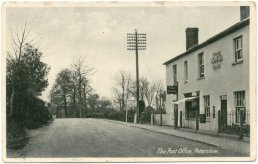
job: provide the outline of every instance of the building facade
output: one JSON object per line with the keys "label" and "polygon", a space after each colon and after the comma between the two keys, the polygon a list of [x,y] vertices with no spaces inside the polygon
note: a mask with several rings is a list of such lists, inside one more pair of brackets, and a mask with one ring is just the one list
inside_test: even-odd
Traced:
{"label": "building facade", "polygon": [[186,28],[186,52],[179,55],[164,63],[166,67],[166,82],[167,86],[177,87],[177,94],[167,94],[166,109],[166,113],[179,116],[177,121],[179,126],[203,131],[207,131],[217,133],[219,128],[235,125],[240,124],[240,111],[244,111],[243,119],[245,124],[249,124],[249,109],[250,111],[249,96],[249,19],[246,13],[247,8],[241,8],[241,13],[243,13],[247,16],[241,16],[241,21],[198,45],[198,28]]}

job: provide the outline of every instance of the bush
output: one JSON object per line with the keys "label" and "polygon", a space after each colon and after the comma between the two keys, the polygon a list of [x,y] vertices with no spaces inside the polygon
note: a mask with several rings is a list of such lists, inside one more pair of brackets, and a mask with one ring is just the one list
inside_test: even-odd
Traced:
{"label": "bush", "polygon": [[[231,125],[233,126],[227,126],[227,127],[223,132],[228,134],[232,134],[239,135],[240,133],[240,125],[236,124]],[[249,136],[250,134],[250,125],[243,125],[243,134],[245,134]]]}
{"label": "bush", "polygon": [[92,118],[105,118],[105,117],[104,113],[89,113],[87,116],[87,117]]}
{"label": "bush", "polygon": [[108,113],[107,115],[107,119],[110,119],[120,121],[125,121],[126,120],[125,117],[125,115],[126,117],[125,112],[121,111],[116,111],[114,112]]}
{"label": "bush", "polygon": [[48,110],[48,109],[45,105],[44,101],[41,100],[37,98],[35,98],[29,109],[29,111],[27,115],[26,122],[26,127],[29,129],[34,129],[42,126],[43,125],[47,124],[48,122],[49,121],[53,119],[52,116]]}

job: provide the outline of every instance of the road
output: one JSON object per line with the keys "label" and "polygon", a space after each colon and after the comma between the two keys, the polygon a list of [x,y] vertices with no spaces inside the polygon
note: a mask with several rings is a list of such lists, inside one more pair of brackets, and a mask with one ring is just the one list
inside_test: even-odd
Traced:
{"label": "road", "polygon": [[[21,152],[21,156],[26,158],[30,157],[49,157],[47,158],[56,157],[93,157],[160,157],[167,156],[165,157],[200,156],[233,156],[240,156],[242,155],[231,151],[225,151],[220,148],[205,144],[163,134],[134,127],[127,126],[106,120],[96,119],[56,119],[54,122],[47,126],[34,130],[29,131],[29,135],[31,136],[29,143]],[[205,150],[206,153],[200,153],[201,150]],[[213,152],[211,153],[207,153],[207,149]],[[196,151],[197,148],[200,151]]]}

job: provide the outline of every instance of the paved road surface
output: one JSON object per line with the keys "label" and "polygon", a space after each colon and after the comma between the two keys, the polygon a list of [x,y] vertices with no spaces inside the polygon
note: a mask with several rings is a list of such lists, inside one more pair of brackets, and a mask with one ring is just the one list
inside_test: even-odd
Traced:
{"label": "paved road surface", "polygon": [[[192,156],[230,156],[234,155],[241,156],[240,154],[223,150],[217,147],[205,144],[163,134],[133,127],[131,127],[101,119],[56,119],[53,123],[42,128],[30,131],[31,137],[29,143],[22,151],[22,157],[98,157],[154,157],[165,156],[169,157]],[[211,154],[207,153],[203,154],[194,150],[197,149],[213,150],[217,152]],[[164,154],[164,149],[167,152]]]}

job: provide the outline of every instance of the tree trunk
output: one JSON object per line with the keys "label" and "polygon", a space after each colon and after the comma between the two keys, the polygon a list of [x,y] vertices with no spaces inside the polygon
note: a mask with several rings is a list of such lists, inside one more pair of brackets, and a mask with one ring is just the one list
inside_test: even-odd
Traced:
{"label": "tree trunk", "polygon": [[65,116],[67,119],[68,115],[67,106],[66,95],[64,94],[63,96],[64,102]]}
{"label": "tree trunk", "polygon": [[81,76],[79,79],[79,118],[83,117],[82,116],[82,99],[81,86]]}
{"label": "tree trunk", "polygon": [[86,98],[86,86],[83,82],[84,87],[83,90],[83,105],[84,109],[83,112],[83,116],[85,119],[85,114],[87,109]]}

